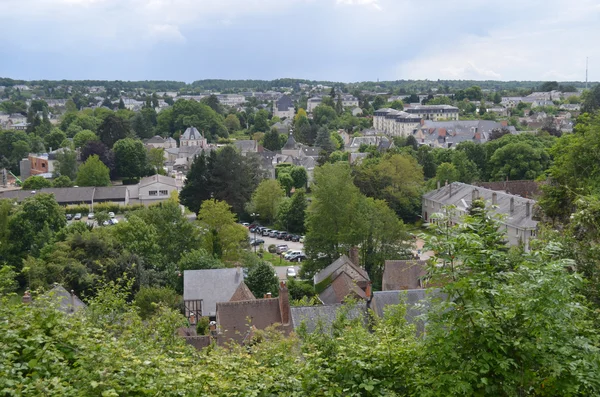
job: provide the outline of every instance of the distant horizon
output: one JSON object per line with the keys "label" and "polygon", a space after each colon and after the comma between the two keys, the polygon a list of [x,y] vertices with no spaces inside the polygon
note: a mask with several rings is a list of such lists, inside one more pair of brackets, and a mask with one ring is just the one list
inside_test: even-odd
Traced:
{"label": "distant horizon", "polygon": [[[72,78],[60,78],[56,79],[46,78],[37,78],[29,79],[6,76],[0,76],[0,79],[7,79],[15,81],[23,81],[27,82],[38,81],[61,82],[61,81],[74,82],[86,82],[90,81],[107,82],[125,82],[129,83],[142,82],[169,82],[182,83],[190,85],[196,82],[209,81],[248,81],[269,82],[279,80],[300,80],[315,83],[329,83],[350,85],[355,84],[373,83],[408,82],[472,82],[494,82],[507,83],[511,82],[528,83],[550,82],[586,85],[586,80],[512,80],[490,79],[408,79],[382,80],[341,81],[334,81],[323,79],[311,79],[299,77],[279,77],[270,79],[262,78],[202,78],[189,81],[173,79],[120,79],[84,78],[80,79]],[[587,81],[588,85],[600,84],[600,81]]]}

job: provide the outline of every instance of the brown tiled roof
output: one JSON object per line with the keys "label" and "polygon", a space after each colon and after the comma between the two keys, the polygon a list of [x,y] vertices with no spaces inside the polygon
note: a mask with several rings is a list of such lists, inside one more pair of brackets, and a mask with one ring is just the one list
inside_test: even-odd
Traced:
{"label": "brown tiled roof", "polygon": [[319,294],[319,299],[325,304],[335,304],[344,302],[345,298],[350,297],[360,299],[368,299],[365,293],[347,273],[343,272],[338,275],[328,287]]}
{"label": "brown tiled roof", "polygon": [[249,289],[246,284],[242,281],[238,286],[236,290],[233,295],[229,301],[231,302],[240,301],[245,301],[254,300],[256,299],[252,292]]}
{"label": "brown tiled roof", "polygon": [[[282,323],[279,301],[278,297],[268,299],[260,299],[241,301],[217,303],[217,322],[219,329],[219,344],[223,344],[233,341],[240,343],[247,342],[252,328],[263,329],[275,324],[280,324]],[[287,334],[291,329],[291,324],[280,326],[280,330]]]}
{"label": "brown tiled roof", "polygon": [[382,291],[401,290],[409,290],[422,288],[421,280],[425,277],[426,273],[425,268],[426,261],[418,260],[386,260],[383,276],[382,285]]}

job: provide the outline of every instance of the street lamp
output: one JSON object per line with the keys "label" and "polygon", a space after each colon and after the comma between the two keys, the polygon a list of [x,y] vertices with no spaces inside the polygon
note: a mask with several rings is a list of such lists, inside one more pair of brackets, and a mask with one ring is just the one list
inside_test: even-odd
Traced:
{"label": "street lamp", "polygon": [[257,226],[255,222],[257,217],[261,216],[257,213],[252,213],[251,216],[253,217],[254,233],[254,250],[256,255],[257,246],[256,237],[256,232]]}

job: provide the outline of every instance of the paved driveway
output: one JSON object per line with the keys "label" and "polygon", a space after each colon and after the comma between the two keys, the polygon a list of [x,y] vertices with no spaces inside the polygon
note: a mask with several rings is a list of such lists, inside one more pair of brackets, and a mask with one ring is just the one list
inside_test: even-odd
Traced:
{"label": "paved driveway", "polygon": [[[288,249],[304,251],[303,243],[297,242],[287,241],[265,236],[260,236],[257,232],[256,237],[258,239],[262,239],[265,241],[264,248],[266,250],[270,244],[279,245],[285,244],[290,248]],[[249,238],[252,239],[254,238],[254,233],[249,233]]]}

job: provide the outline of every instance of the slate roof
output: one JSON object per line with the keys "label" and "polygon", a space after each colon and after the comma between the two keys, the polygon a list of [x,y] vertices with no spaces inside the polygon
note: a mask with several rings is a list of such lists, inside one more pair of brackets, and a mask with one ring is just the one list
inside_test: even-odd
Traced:
{"label": "slate roof", "polygon": [[55,285],[52,289],[42,296],[49,298],[53,302],[57,304],[57,309],[65,313],[73,313],[82,309],[86,309],[87,305],[79,299],[76,295],[69,292],[61,285]]}
{"label": "slate roof", "polygon": [[[76,187],[54,188],[46,188],[35,191],[35,194],[40,193],[48,193],[53,194],[56,200],[60,204],[91,203],[93,199],[94,202],[106,201],[125,202],[127,195],[127,187],[123,186],[111,186],[109,187]],[[15,190],[11,191],[0,192],[0,199],[15,199],[20,202],[26,198],[35,195],[29,190]]]}
{"label": "slate roof", "polygon": [[387,142],[386,148],[390,146],[390,141],[387,137],[383,136],[362,136],[360,137],[353,137],[347,147],[352,148],[359,148],[363,144],[375,146],[379,146],[383,142]]}
{"label": "slate roof", "polygon": [[176,181],[175,178],[165,176],[156,174],[151,176],[141,179],[139,183],[139,187],[143,187],[156,183],[160,183],[168,185],[175,187],[177,187]]}
{"label": "slate roof", "polygon": [[295,108],[294,107],[293,103],[290,97],[286,95],[282,95],[276,102],[276,106],[278,111],[287,111],[291,108]]}
{"label": "slate roof", "polygon": [[[452,205],[456,206],[459,211],[466,211],[471,203],[473,190],[477,189],[479,197],[486,201],[492,213],[506,214],[505,218],[501,220],[501,223],[513,226],[522,229],[536,229],[538,222],[532,219],[533,210],[536,203],[534,200],[523,198],[518,196],[458,182],[457,181],[427,193],[423,195],[423,199],[427,199],[439,203],[443,206]],[[491,207],[492,197],[495,192],[496,196],[496,208]],[[513,199],[514,205],[514,210],[511,214],[510,207],[510,200]],[[529,216],[526,215],[526,207],[529,203]]]}
{"label": "slate roof", "polygon": [[319,156],[321,149],[322,148],[318,147],[314,146],[315,147],[308,146],[304,146],[302,147],[302,151],[306,156],[313,157],[319,157]]}
{"label": "slate roof", "polygon": [[283,147],[282,150],[293,150],[297,148],[297,144],[294,138],[293,137],[293,133],[290,133],[288,137],[288,139],[286,143]]}
{"label": "slate roof", "polygon": [[386,260],[383,276],[382,287],[383,291],[396,290],[410,290],[422,288],[424,284],[420,281],[426,276],[425,264],[426,266],[426,261],[418,260]]}
{"label": "slate roof", "polygon": [[417,128],[414,134],[417,139],[420,143],[431,144],[437,144],[447,146],[450,142],[451,146],[466,141],[474,141],[479,143],[483,143],[487,141],[493,129],[507,128],[511,134],[517,134],[516,130],[513,126],[504,127],[501,123],[488,120],[470,120],[448,121],[434,121],[426,120],[423,125]]}
{"label": "slate roof", "polygon": [[202,299],[202,316],[215,316],[218,302],[229,302],[243,280],[243,272],[241,268],[228,268],[225,269],[184,270],[184,300],[195,300]]}
{"label": "slate roof", "polygon": [[363,300],[367,299],[365,292],[357,285],[357,281],[352,278],[351,276],[344,272],[338,274],[335,278],[319,295],[321,302],[326,305],[340,303],[344,302],[346,298],[351,298]]}
{"label": "slate roof", "polygon": [[256,298],[244,282],[242,281],[238,286],[236,290],[233,295],[229,301],[231,302],[238,301],[255,300]]}
{"label": "slate roof", "polygon": [[[386,308],[391,305],[399,305],[402,301],[406,306],[406,312],[405,319],[410,323],[414,323],[417,317],[427,312],[429,305],[426,299],[427,297],[439,295],[439,289],[413,289],[415,290],[395,291],[380,291],[374,292],[371,304],[371,308],[378,317],[384,318]],[[419,331],[423,331],[423,323],[417,323],[417,327]]]}
{"label": "slate roof", "polygon": [[233,142],[234,146],[244,153],[247,152],[256,152],[258,149],[258,145],[257,141],[253,140],[237,140]]}
{"label": "slate roof", "polygon": [[353,263],[346,255],[341,255],[338,259],[321,271],[314,276],[314,285],[318,284],[323,281],[329,277],[333,278],[338,275],[336,274],[344,265],[348,265],[354,269],[363,279],[367,281],[370,280],[368,275],[366,271]]}
{"label": "slate roof", "polygon": [[203,137],[201,133],[194,127],[188,127],[180,138],[180,139],[189,140],[196,140],[203,139]]}
{"label": "slate roof", "polygon": [[162,136],[156,135],[144,141],[144,143],[149,144],[153,143],[162,144],[166,141],[165,140]]}
{"label": "slate roof", "polygon": [[[327,333],[331,333],[331,326],[336,319],[343,305],[341,304],[335,304],[331,305],[291,307],[292,329],[297,330],[300,326],[304,327],[308,333],[313,333],[319,325],[323,331]],[[348,310],[346,318],[350,320],[358,318],[366,319],[366,310],[367,312],[366,302],[362,301],[357,303]]]}

